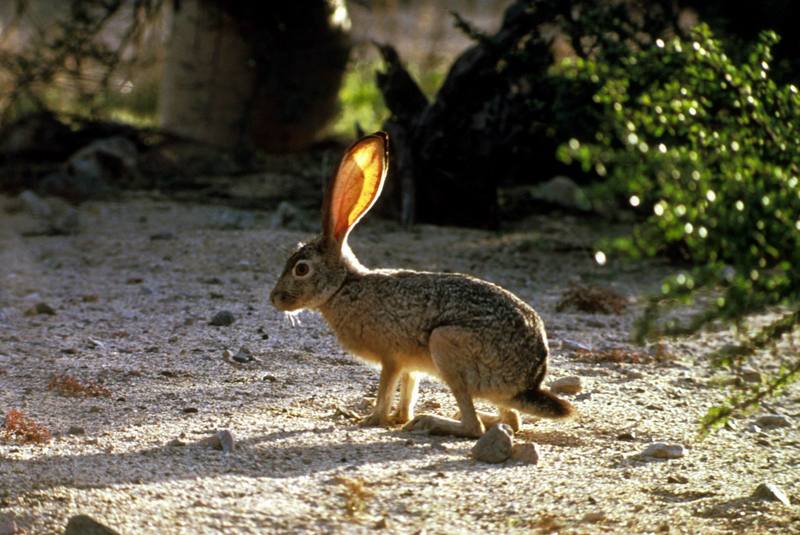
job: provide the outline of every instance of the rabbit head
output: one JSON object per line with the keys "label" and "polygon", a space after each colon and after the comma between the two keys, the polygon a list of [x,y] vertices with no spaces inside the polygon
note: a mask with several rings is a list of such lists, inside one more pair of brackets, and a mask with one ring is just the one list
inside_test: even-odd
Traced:
{"label": "rabbit head", "polygon": [[388,167],[388,136],[381,131],[361,139],[348,148],[326,193],[322,208],[322,234],[309,243],[302,245],[290,256],[280,277],[270,295],[270,300],[275,307],[283,311],[319,308],[343,285],[349,271],[364,270],[346,243],[350,231],[374,204],[381,192]]}

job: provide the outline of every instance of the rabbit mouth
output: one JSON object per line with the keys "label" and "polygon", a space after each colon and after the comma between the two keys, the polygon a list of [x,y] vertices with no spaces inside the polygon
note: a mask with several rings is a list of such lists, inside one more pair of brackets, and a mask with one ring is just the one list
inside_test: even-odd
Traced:
{"label": "rabbit mouth", "polygon": [[283,312],[291,312],[302,308],[297,302],[296,298],[289,293],[285,291],[273,290],[270,295],[270,301],[275,308]]}

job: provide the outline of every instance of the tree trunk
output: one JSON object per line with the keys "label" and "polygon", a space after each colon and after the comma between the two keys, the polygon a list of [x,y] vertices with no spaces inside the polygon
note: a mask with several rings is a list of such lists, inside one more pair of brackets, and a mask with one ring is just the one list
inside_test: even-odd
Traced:
{"label": "tree trunk", "polygon": [[[309,146],[336,112],[337,96],[349,52],[349,42],[343,27],[334,25],[332,1],[317,0],[298,6],[293,3],[232,3],[214,0],[175,0],[172,4],[172,23],[167,49],[167,57],[161,91],[161,124],[165,129],[214,145],[230,148],[241,146],[272,151],[297,150]],[[338,10],[337,21],[348,23],[348,19]]]}

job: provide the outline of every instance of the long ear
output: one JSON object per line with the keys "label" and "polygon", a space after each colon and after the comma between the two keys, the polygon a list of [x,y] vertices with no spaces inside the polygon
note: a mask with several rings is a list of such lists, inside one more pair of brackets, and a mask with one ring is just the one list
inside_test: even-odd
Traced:
{"label": "long ear", "polygon": [[388,135],[382,131],[362,138],[348,148],[329,187],[323,206],[323,235],[326,242],[341,248],[345,242],[350,231],[363,216],[373,205],[381,193],[388,167]]}

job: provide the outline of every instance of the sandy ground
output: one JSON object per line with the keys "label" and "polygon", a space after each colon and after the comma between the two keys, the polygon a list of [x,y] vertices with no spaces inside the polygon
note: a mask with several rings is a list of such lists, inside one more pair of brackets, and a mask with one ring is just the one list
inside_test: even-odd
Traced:
{"label": "sandy ground", "polygon": [[[358,426],[350,413],[366,413],[377,385],[377,371],[344,354],[320,317],[307,312],[296,327],[268,304],[267,296],[289,250],[308,233],[271,228],[271,213],[174,202],[138,193],[121,202],[95,202],[81,205],[79,233],[63,237],[41,234],[41,222],[27,212],[0,212],[0,410],[18,409],[50,429],[55,437],[45,445],[0,442],[0,533],[61,533],[69,517],[83,512],[123,533],[223,533],[337,532],[450,533],[484,532],[583,533],[800,533],[800,391],[796,387],[764,410],[788,416],[792,427],[755,429],[749,415],[701,441],[697,434],[698,418],[723,395],[716,383],[725,378],[704,365],[704,353],[726,342],[727,330],[664,344],[662,362],[605,362],[594,354],[610,349],[654,351],[629,345],[628,334],[645,293],[656,288],[667,267],[658,264],[600,267],[592,263],[590,241],[604,230],[589,220],[532,218],[516,230],[499,233],[422,227],[407,232],[387,222],[367,221],[350,239],[364,264],[468,272],[506,286],[535,307],[544,318],[553,347],[549,380],[573,374],[582,377],[583,392],[569,397],[580,415],[567,423],[526,420],[516,442],[538,443],[542,459],[535,465],[511,461],[498,465],[479,464],[468,456],[474,441]],[[633,304],[622,316],[555,311],[562,293],[574,282],[600,283],[626,294]],[[111,391],[108,397],[66,397],[46,387],[56,374],[69,374],[85,384],[95,381]],[[432,381],[424,381],[417,410],[449,415],[456,409],[447,389]],[[678,442],[688,449],[683,458],[662,461],[639,455],[652,441]],[[761,481],[776,483],[790,496],[791,506],[750,497]],[[195,442],[223,428],[233,434],[236,449],[228,453]],[[223,350],[237,352],[246,345],[258,360],[235,366],[223,360]],[[222,309],[233,313],[237,321],[226,327],[209,325],[209,319]],[[25,313],[40,301],[53,307],[55,315]],[[768,372],[787,356],[779,352],[762,369]],[[595,353],[575,351],[576,343],[592,347]],[[83,428],[84,434],[67,433],[72,426]]]}

